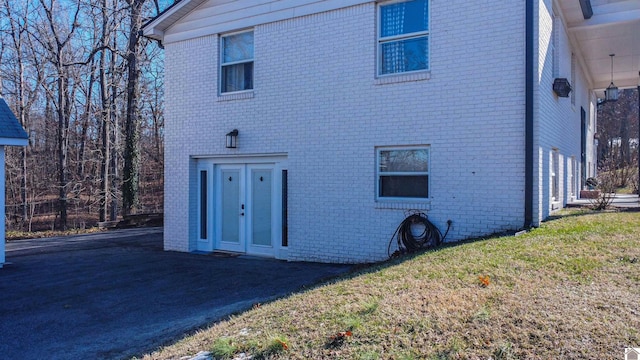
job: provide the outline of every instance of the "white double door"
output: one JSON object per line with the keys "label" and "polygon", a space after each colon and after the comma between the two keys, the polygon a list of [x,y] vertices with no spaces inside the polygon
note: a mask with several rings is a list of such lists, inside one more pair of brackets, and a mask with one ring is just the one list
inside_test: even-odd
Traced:
{"label": "white double door", "polygon": [[275,164],[216,164],[214,168],[212,206],[212,216],[206,216],[199,221],[213,222],[213,231],[204,239],[216,249],[220,250],[268,256],[274,256],[275,240],[278,232],[275,225],[278,218],[276,208],[279,203],[276,198],[275,173]]}

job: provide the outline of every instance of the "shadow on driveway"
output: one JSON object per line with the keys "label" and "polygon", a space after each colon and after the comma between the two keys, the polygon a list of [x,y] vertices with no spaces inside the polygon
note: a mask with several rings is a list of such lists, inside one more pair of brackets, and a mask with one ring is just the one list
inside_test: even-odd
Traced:
{"label": "shadow on driveway", "polygon": [[13,241],[7,244],[7,264],[0,271],[0,357],[8,359],[112,359],[125,358],[147,352],[179,338],[187,332],[206,325],[233,313],[250,308],[253,304],[267,302],[327,278],[346,273],[351,266],[308,263],[291,263],[277,260],[242,257],[225,257],[162,251],[162,228],[124,230],[60,238]]}

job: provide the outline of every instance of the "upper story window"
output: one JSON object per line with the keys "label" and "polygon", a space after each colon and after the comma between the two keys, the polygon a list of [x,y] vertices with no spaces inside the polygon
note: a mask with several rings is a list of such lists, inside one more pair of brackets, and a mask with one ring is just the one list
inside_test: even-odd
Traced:
{"label": "upper story window", "polygon": [[253,31],[245,32],[227,35],[221,38],[221,69],[220,73],[221,83],[221,93],[228,93],[253,89],[253,70],[254,42]]}
{"label": "upper story window", "polygon": [[397,2],[379,5],[378,54],[378,75],[384,75],[424,70],[429,68],[428,54],[429,20],[429,0],[413,0],[409,1]]}
{"label": "upper story window", "polygon": [[429,146],[421,146],[419,147],[383,148],[377,148],[377,199],[401,199],[405,200],[410,199],[418,199],[425,200],[429,198]]}
{"label": "upper story window", "polygon": [[571,98],[571,105],[575,105],[577,84],[576,77],[576,58],[574,53],[572,53],[571,56],[571,78],[570,82],[573,89],[570,94]]}
{"label": "upper story window", "polygon": [[551,37],[549,45],[549,50],[551,54],[552,64],[552,78],[559,78],[560,68],[559,43],[560,36],[559,35],[560,22],[559,18],[555,15],[556,11],[552,9],[551,18]]}

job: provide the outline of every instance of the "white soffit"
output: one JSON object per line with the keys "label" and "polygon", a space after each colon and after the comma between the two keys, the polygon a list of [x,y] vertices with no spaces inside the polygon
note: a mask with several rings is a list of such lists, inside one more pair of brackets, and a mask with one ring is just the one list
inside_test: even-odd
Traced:
{"label": "white soffit", "polygon": [[[613,70],[613,82],[620,88],[628,88],[638,86],[640,79],[640,0],[557,0],[565,19],[571,40],[576,48],[576,55],[580,57],[592,82],[591,86],[595,91],[604,89],[611,83],[611,59],[609,54],[615,54]],[[591,7],[593,15],[589,18],[585,19],[581,3]]]}
{"label": "white soffit", "polygon": [[177,21],[188,14],[207,0],[182,0],[176,3],[175,3],[168,8],[161,14],[144,25],[143,30],[143,35],[160,41],[163,39],[165,30]]}

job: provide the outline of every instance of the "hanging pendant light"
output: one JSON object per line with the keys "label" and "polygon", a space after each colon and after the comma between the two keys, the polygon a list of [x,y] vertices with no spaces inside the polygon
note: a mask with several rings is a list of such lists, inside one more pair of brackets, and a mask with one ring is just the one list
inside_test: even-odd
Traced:
{"label": "hanging pendant light", "polygon": [[610,54],[611,60],[611,81],[610,85],[606,88],[605,93],[605,101],[617,101],[618,99],[618,88],[614,85],[613,80],[613,58],[616,54]]}

